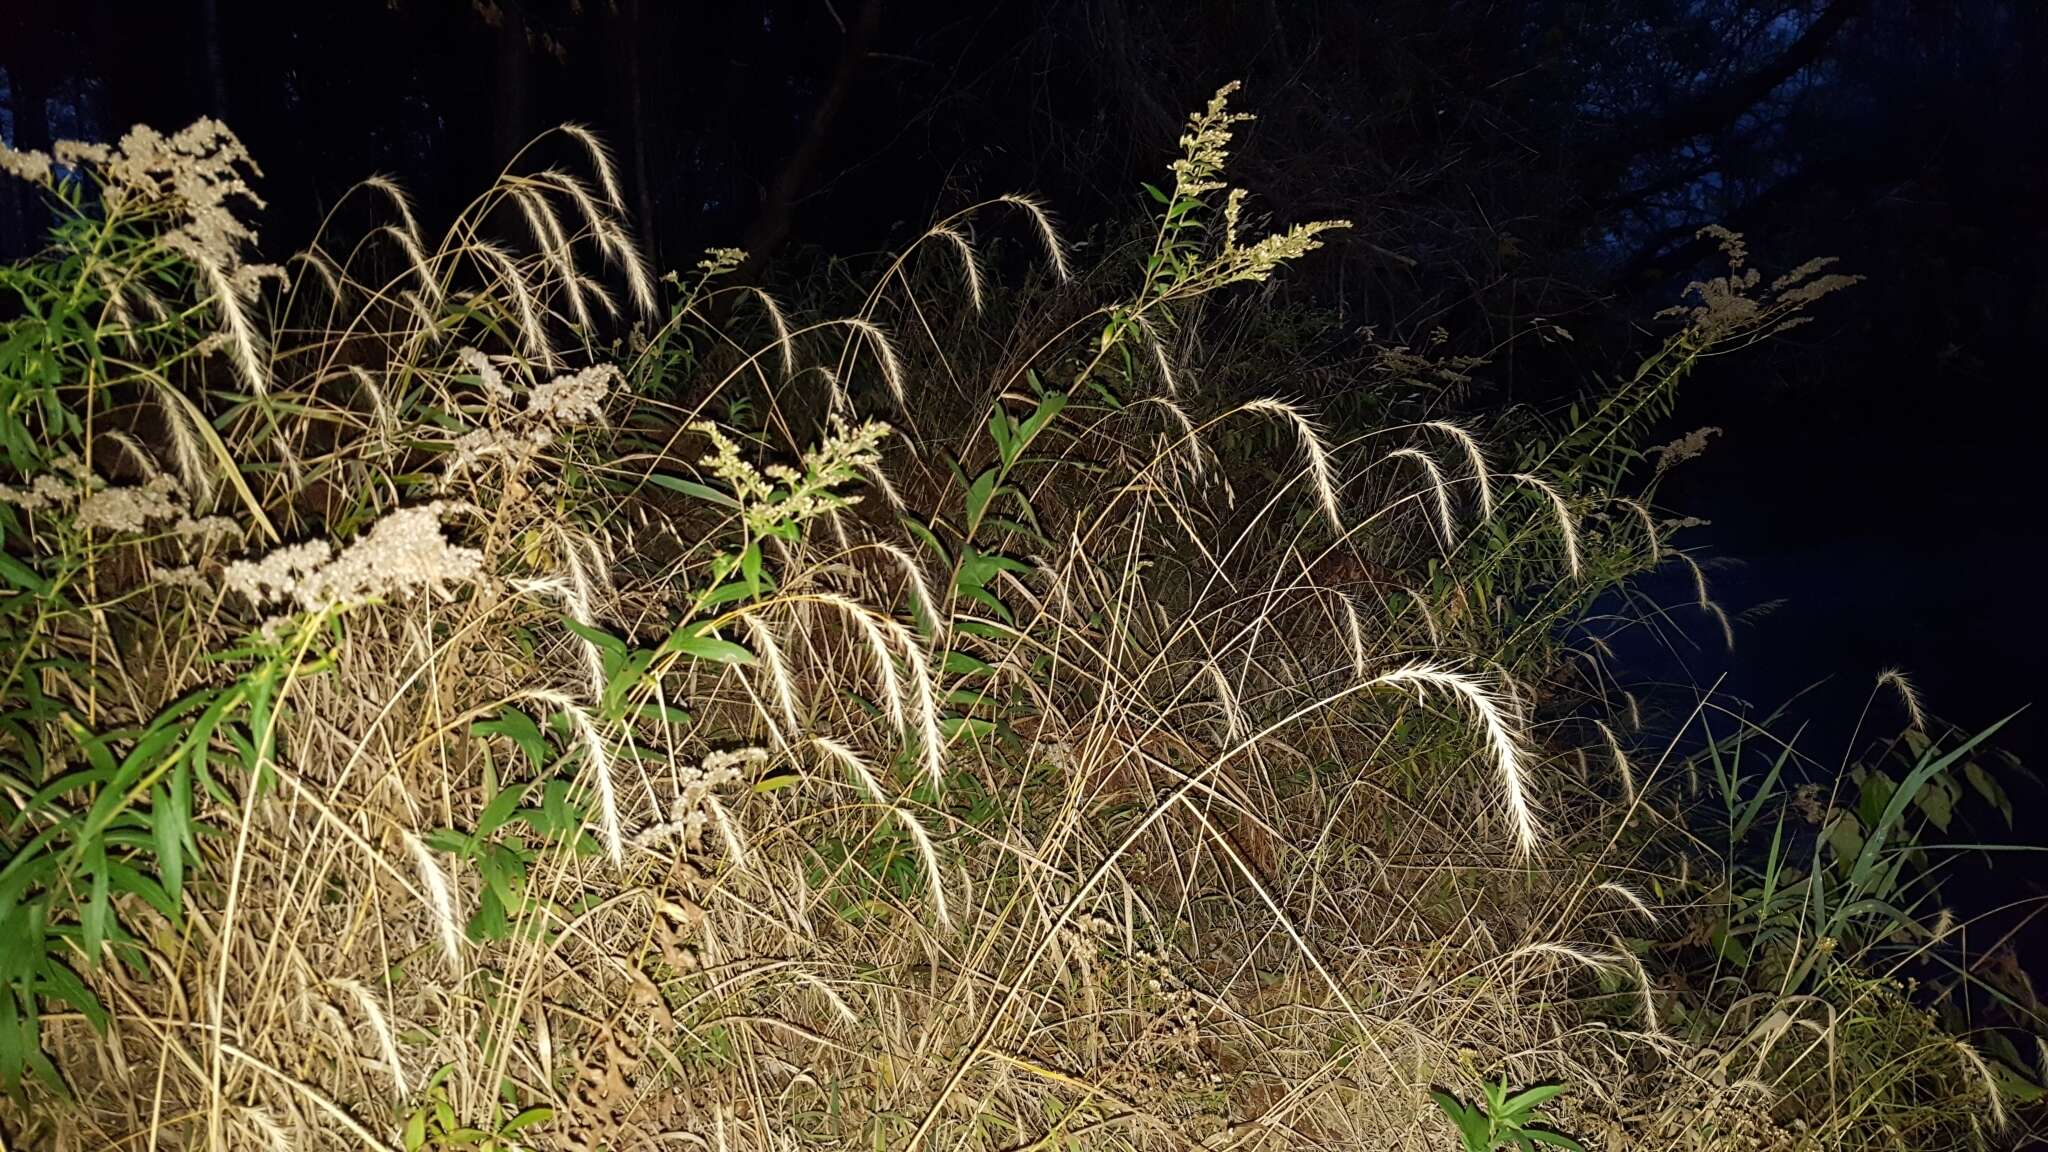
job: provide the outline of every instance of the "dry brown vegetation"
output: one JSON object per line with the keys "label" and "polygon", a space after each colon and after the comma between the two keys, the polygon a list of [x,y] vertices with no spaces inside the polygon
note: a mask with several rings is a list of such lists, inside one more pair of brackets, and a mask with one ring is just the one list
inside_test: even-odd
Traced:
{"label": "dry brown vegetation", "polygon": [[1342,369],[1388,418],[1329,426],[1259,373],[1295,368],[1261,337],[1257,285],[1316,247],[1325,222],[1258,236],[1224,177],[1228,90],[1193,120],[1151,233],[1081,268],[1043,205],[1006,196],[939,221],[848,312],[810,312],[724,280],[741,255],[722,251],[662,286],[639,262],[602,145],[576,128],[587,171],[512,169],[437,239],[382,179],[355,192],[384,223],[301,253],[283,290],[234,220],[249,163],[223,128],[8,165],[72,208],[47,251],[6,282],[26,304],[8,332],[6,794],[3,1126],[22,1147],[655,1149],[1452,1149],[1460,1138],[1428,1091],[1561,1082],[1545,1121],[1590,1148],[1983,1147],[2022,1077],[1912,1004],[1874,949],[1945,936],[1834,903],[1812,921],[1771,911],[1799,879],[1775,855],[1762,905],[1694,809],[1726,795],[1736,816],[1790,800],[1732,758],[1673,757],[1601,656],[1618,589],[1683,552],[1620,480],[1636,438],[1696,359],[1769,335],[1842,280],[1811,264],[1767,285],[1742,265],[1701,289],[1667,345],[1566,427],[1453,420],[1445,380],[1482,369],[1396,348]]}

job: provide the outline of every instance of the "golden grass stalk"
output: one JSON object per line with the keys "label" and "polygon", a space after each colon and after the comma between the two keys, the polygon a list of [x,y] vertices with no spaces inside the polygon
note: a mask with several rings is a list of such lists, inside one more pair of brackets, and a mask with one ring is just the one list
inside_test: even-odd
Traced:
{"label": "golden grass stalk", "polygon": [[1912,729],[1924,732],[1926,728],[1926,718],[1917,688],[1901,670],[1895,667],[1883,670],[1876,681],[1879,687],[1889,685],[1895,690],[1907,712]]}
{"label": "golden grass stalk", "polygon": [[1449,435],[1463,448],[1479,494],[1482,519],[1491,519],[1494,502],[1490,467],[1480,443],[1469,431],[1451,421],[1435,420],[1423,423],[1422,427],[1433,429]]}
{"label": "golden grass stalk", "polygon": [[1012,205],[1024,211],[1031,222],[1058,280],[1064,283],[1072,278],[1064,243],[1052,215],[1042,203],[1033,197],[1019,194],[1007,194],[997,198],[999,202]]}
{"label": "golden grass stalk", "polygon": [[462,965],[461,941],[462,936],[451,888],[444,872],[424,843],[409,830],[400,830],[401,839],[414,860],[423,887],[429,898],[430,909],[444,956],[452,971],[460,972]]}
{"label": "golden grass stalk", "polygon": [[968,300],[973,311],[978,314],[984,310],[983,295],[983,272],[978,254],[971,242],[956,226],[942,223],[933,227],[926,236],[944,239],[958,253],[964,282],[968,290]]}
{"label": "golden grass stalk", "polygon": [[1446,690],[1467,707],[1480,722],[1499,776],[1507,818],[1512,828],[1517,852],[1527,857],[1541,844],[1539,832],[1523,779],[1521,739],[1515,727],[1515,706],[1513,701],[1490,690],[1474,677],[1428,664],[1412,664],[1377,677],[1375,683]]}
{"label": "golden grass stalk", "polygon": [[1581,573],[1581,560],[1579,546],[1578,526],[1569,506],[1562,495],[1553,485],[1534,475],[1515,473],[1510,477],[1536,489],[1550,502],[1566,554],[1568,572],[1576,579]]}
{"label": "golden grass stalk", "polygon": [[1320,507],[1331,528],[1341,535],[1344,531],[1336,494],[1337,486],[1327,447],[1314,423],[1296,407],[1276,398],[1263,398],[1251,401],[1241,406],[1241,411],[1272,415],[1287,422],[1296,434],[1297,441],[1308,460],[1308,472]]}
{"label": "golden grass stalk", "polygon": [[1446,548],[1451,546],[1456,540],[1454,515],[1442,472],[1434,459],[1418,449],[1405,447],[1392,451],[1388,456],[1414,459],[1421,465],[1432,488],[1440,536]]}
{"label": "golden grass stalk", "polygon": [[1616,735],[1605,722],[1595,719],[1595,724],[1604,737],[1624,786],[1624,798],[1628,803],[1633,804],[1637,796],[1636,784],[1632,767]]}

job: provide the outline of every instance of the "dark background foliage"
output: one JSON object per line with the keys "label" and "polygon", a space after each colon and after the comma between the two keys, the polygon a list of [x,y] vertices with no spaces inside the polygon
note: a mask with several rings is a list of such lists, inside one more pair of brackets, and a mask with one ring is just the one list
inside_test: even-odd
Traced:
{"label": "dark background foliage", "polygon": [[[267,247],[288,251],[361,175],[387,171],[414,192],[429,223],[446,219],[540,129],[568,118],[591,124],[617,148],[630,201],[662,268],[687,267],[707,245],[746,246],[762,279],[824,254],[858,256],[905,237],[943,207],[1003,190],[1037,190],[1083,230],[1139,207],[1138,182],[1159,172],[1186,114],[1226,79],[1246,81],[1240,105],[1261,115],[1240,142],[1241,178],[1284,220],[1345,216],[1360,226],[1279,290],[1398,343],[1422,344],[1440,326],[1456,351],[1496,353],[1476,404],[1558,401],[1649,342],[1643,326],[1712,261],[1694,230],[1715,221],[1744,232],[1767,275],[1813,255],[1834,255],[1868,282],[1828,302],[1819,323],[1707,371],[1687,395],[1672,434],[1711,424],[1726,432],[1664,487],[1667,506],[1714,522],[1693,537],[1727,559],[1709,570],[1738,625],[1733,658],[1704,627],[1692,671],[1768,706],[1826,676],[1814,713],[1853,715],[1878,668],[1896,663],[1918,678],[1936,712],[1974,728],[2041,697],[2044,610],[2035,589],[2043,530],[2033,506],[2048,307],[2048,6],[2025,0],[1436,0],[1235,2],[826,0],[693,4],[638,0],[83,1],[61,4],[0,4],[0,131],[19,148],[213,114],[235,127],[265,168]],[[33,246],[42,212],[24,188],[0,188],[0,252]],[[1569,345],[1508,340],[1540,316],[1573,330]],[[2031,713],[2001,737],[2023,753],[2039,743]]]}

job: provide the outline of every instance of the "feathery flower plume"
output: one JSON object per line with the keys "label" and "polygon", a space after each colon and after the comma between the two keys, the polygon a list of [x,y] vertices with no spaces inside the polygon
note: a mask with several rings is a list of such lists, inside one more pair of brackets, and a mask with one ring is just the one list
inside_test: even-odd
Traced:
{"label": "feathery flower plume", "polygon": [[1963,1039],[1955,1038],[1952,1042],[1958,1054],[1969,1069],[1978,1079],[1986,1094],[1991,1113],[1993,1129],[2001,1131],[2006,1127],[2009,1119],[1999,1083],[1979,1053]]}
{"label": "feathery flower plume", "polygon": [[1336,485],[1327,450],[1318,429],[1298,408],[1276,398],[1262,398],[1243,404],[1240,410],[1272,415],[1288,422],[1295,432],[1299,443],[1308,460],[1310,477],[1323,514],[1334,531],[1342,534],[1344,530],[1336,496]]}
{"label": "feathery flower plume", "polygon": [[901,363],[893,346],[886,335],[880,327],[865,319],[850,317],[835,322],[841,325],[852,328],[862,336],[874,351],[882,369],[885,383],[890,393],[900,407],[907,407],[907,400]]}
{"label": "feathery flower plume", "polygon": [[1925,732],[1926,719],[1917,689],[1901,670],[1895,667],[1882,670],[1876,682],[1881,687],[1888,684],[1896,690],[1908,714],[1910,724],[1913,729]]}
{"label": "feathery flower plume", "polygon": [[1522,751],[1520,738],[1515,729],[1516,710],[1513,702],[1494,693],[1472,676],[1425,664],[1412,664],[1377,677],[1376,683],[1436,688],[1450,692],[1479,719],[1500,777],[1508,818],[1514,831],[1517,851],[1524,855],[1532,853],[1541,840],[1522,777]]}
{"label": "feathery flower plume", "polygon": [[1636,785],[1631,765],[1614,732],[1603,722],[1596,719],[1594,723],[1604,736],[1623,782],[1625,797],[1632,805],[1636,798]]}
{"label": "feathery flower plume", "polygon": [[1662,554],[1661,533],[1654,519],[1647,508],[1639,502],[1631,499],[1620,498],[1619,502],[1637,518],[1643,527],[1650,550],[1649,563],[1653,566],[1661,562]]}
{"label": "feathery flower plume", "polygon": [[978,254],[966,236],[953,226],[944,223],[933,227],[927,234],[946,240],[958,253],[962,267],[962,274],[967,287],[970,305],[977,314],[983,311],[983,273]]}
{"label": "feathery flower plume", "polygon": [[896,562],[902,572],[913,599],[913,611],[922,614],[936,624],[939,608],[938,603],[933,597],[921,567],[907,550],[896,544],[885,542],[877,542],[875,547]]}
{"label": "feathery flower plume", "polygon": [[782,372],[785,377],[795,375],[795,358],[793,340],[784,312],[773,296],[764,290],[757,287],[748,286],[745,291],[760,303],[776,334]]}
{"label": "feathery flower plume", "polygon": [[1515,472],[1511,478],[1534,487],[1548,499],[1552,507],[1562,538],[1566,554],[1569,573],[1575,578],[1580,575],[1581,563],[1578,541],[1578,529],[1569,506],[1559,491],[1549,483],[1536,476]]}
{"label": "feathery flower plume", "polygon": [[742,616],[742,622],[768,670],[779,710],[790,733],[795,734],[802,728],[797,713],[795,689],[781,646],[773,632],[757,614],[751,612]]}
{"label": "feathery flower plume", "polygon": [[599,803],[600,823],[607,854],[615,866],[623,864],[624,838],[612,774],[611,756],[603,738],[588,712],[571,700],[563,699],[557,702],[569,718],[586,750],[586,756],[595,784]]}
{"label": "feathery flower plume", "polygon": [[1482,518],[1490,518],[1493,510],[1493,495],[1489,465],[1481,446],[1475,437],[1465,429],[1454,423],[1442,420],[1423,422],[1422,427],[1431,428],[1451,436],[1463,448],[1479,492]]}
{"label": "feathery flower plume", "polygon": [[1425,453],[1415,448],[1405,447],[1390,452],[1390,457],[1411,458],[1419,462],[1432,486],[1440,531],[1445,546],[1449,547],[1456,541],[1454,515],[1442,473],[1435,461]]}
{"label": "feathery flower plume", "polygon": [[1362,679],[1366,676],[1368,663],[1367,651],[1361,619],[1351,597],[1341,591],[1336,593],[1344,617],[1354,675]]}
{"label": "feathery flower plume", "polygon": [[1143,336],[1152,355],[1163,386],[1168,397],[1178,396],[1178,383],[1168,350],[1150,321],[1140,315],[1136,320],[1136,325]]}
{"label": "feathery flower plume", "polygon": [[920,855],[935,913],[942,927],[950,930],[952,926],[943,885],[943,876],[940,870],[935,850],[928,832],[910,811],[901,807],[891,809],[911,837]]}
{"label": "feathery flower plume", "polygon": [[624,213],[625,205],[615,163],[608,149],[590,129],[579,123],[565,122],[557,129],[582,145],[598,177],[612,211]]}
{"label": "feathery flower plume", "polygon": [[1064,283],[1072,278],[1064,245],[1051,213],[1035,198],[1019,194],[1007,194],[997,198],[1000,202],[1009,204],[1023,210],[1030,219],[1059,281]]}
{"label": "feathery flower plume", "polygon": [[378,999],[365,985],[353,979],[337,978],[332,982],[351,995],[368,1021],[372,1034],[376,1039],[392,1079],[395,1097],[402,1102],[408,1094],[403,1067],[393,1031]]}
{"label": "feathery flower plume", "polygon": [[1658,919],[1646,901],[1635,891],[1617,882],[1609,881],[1596,885],[1596,890],[1603,891],[1615,895],[1646,920],[1652,924],[1656,923]]}
{"label": "feathery flower plume", "polygon": [[876,802],[888,802],[888,797],[878,779],[860,757],[845,745],[831,738],[819,736],[813,737],[811,742],[852,773],[863,789]]}
{"label": "feathery flower plume", "polygon": [[401,839],[414,860],[423,885],[426,890],[442,949],[451,969],[461,971],[461,934],[451,890],[444,873],[424,843],[410,831],[400,830]]}

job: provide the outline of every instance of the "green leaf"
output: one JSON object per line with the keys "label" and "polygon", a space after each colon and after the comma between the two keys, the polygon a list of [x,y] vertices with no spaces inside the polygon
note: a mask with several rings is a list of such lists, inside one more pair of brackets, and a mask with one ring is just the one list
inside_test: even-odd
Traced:
{"label": "green leaf", "polygon": [[1896,790],[1896,784],[1888,774],[1874,771],[1863,780],[1857,810],[1865,826],[1874,829],[1880,827],[1884,812]]}
{"label": "green leaf", "polygon": [[1551,1145],[1568,1150],[1568,1152],[1587,1152],[1582,1144],[1569,1136],[1551,1130],[1538,1128],[1523,1129],[1526,1137],[1533,1141]]}
{"label": "green leaf", "polygon": [[710,636],[698,636],[684,629],[674,633],[664,645],[664,650],[680,653],[696,659],[731,665],[753,665],[757,658],[750,650],[736,643]]}
{"label": "green leaf", "polygon": [[471,727],[471,733],[478,737],[502,736],[512,741],[526,756],[532,769],[538,772],[543,768],[548,758],[548,747],[546,739],[535,721],[523,711],[508,709],[491,718],[474,722]]}
{"label": "green leaf", "polygon": [[[68,965],[51,959],[40,968],[38,992],[53,1003],[70,1007],[85,1017],[97,1031],[104,1032],[110,1018],[102,1002]],[[13,1000],[11,995],[0,992],[0,1000]]]}
{"label": "green leaf", "polygon": [[941,565],[950,566],[952,561],[949,553],[929,527],[914,519],[905,516],[901,521],[905,528],[936,555]]}
{"label": "green leaf", "polygon": [[1823,836],[1840,867],[1846,873],[1852,868],[1865,843],[1861,821],[1852,813],[1844,811],[1837,814],[1836,818],[1823,830]]}
{"label": "green leaf", "polygon": [[476,832],[477,837],[488,837],[507,821],[518,808],[531,783],[515,783],[500,790],[490,797],[479,817]]}
{"label": "green leaf", "polygon": [[1065,395],[1055,393],[1044,398],[1033,415],[1021,425],[1018,448],[1021,453],[1065,407],[1067,400]]}
{"label": "green leaf", "polygon": [[1964,777],[1974,790],[2000,813],[2009,828],[2013,823],[2014,810],[2002,786],[1988,773],[1974,761],[1968,761],[1963,766]]}
{"label": "green leaf", "polygon": [[993,733],[997,727],[995,723],[984,719],[949,717],[939,720],[940,731],[949,741],[963,735],[971,739],[980,739]]}
{"label": "green leaf", "polygon": [[1170,204],[1170,199],[1166,193],[1157,187],[1147,182],[1140,182],[1142,188],[1152,199],[1161,204]]}
{"label": "green leaf", "polygon": [[2048,1091],[2003,1061],[1992,1061],[1991,1067],[2002,1097],[2011,1102],[2022,1104],[2033,1104],[2048,1096]]}
{"label": "green leaf", "polygon": [[1939,831],[1946,832],[1950,826],[1956,794],[1953,785],[1945,779],[1934,779],[1916,796],[1914,802],[1935,826]]}
{"label": "green leaf", "polygon": [[1562,1083],[1536,1086],[1508,1098],[1501,1104],[1501,1111],[1504,1115],[1525,1114],[1532,1112],[1535,1107],[1565,1091],[1565,1087]]}
{"label": "green leaf", "polygon": [[997,447],[1000,458],[1005,468],[1013,466],[1015,461],[1015,452],[1010,417],[999,405],[991,411],[988,423],[990,434]]}
{"label": "green leaf", "polygon": [[28,1022],[22,1019],[17,1006],[16,995],[12,988],[0,989],[0,1087],[12,1092],[17,1088],[30,1051],[34,1050],[36,1042],[30,1037]]}
{"label": "green leaf", "polygon": [[1488,1152],[1491,1132],[1491,1128],[1486,1118],[1477,1108],[1465,1104],[1447,1092],[1433,1089],[1430,1094],[1439,1107],[1453,1122],[1459,1130],[1469,1152]]}
{"label": "green leaf", "polygon": [[186,825],[189,812],[179,809],[175,791],[159,784],[153,791],[151,825],[158,867],[164,887],[174,903],[181,907],[184,866],[184,842],[189,835]]}
{"label": "green leaf", "polygon": [[40,596],[47,592],[48,584],[38,575],[11,556],[0,552],[0,576],[4,576],[8,583],[32,595]]}
{"label": "green leaf", "polygon": [[973,481],[968,490],[964,504],[967,524],[971,526],[977,525],[986,506],[994,491],[998,478],[998,471],[992,468],[985,471]]}
{"label": "green leaf", "polygon": [[1888,836],[1896,829],[1906,804],[1936,775],[1943,772],[2010,721],[2015,712],[1976,734],[1955,749],[1937,758],[1923,760],[1891,795],[1879,820],[1872,822],[1869,837],[1857,859],[1852,878],[1858,885],[1867,881]]}
{"label": "green leaf", "polygon": [[80,921],[83,932],[83,945],[88,964],[98,965],[101,955],[101,948],[108,932],[111,914],[108,871],[103,844],[95,842],[87,845],[84,869],[90,880],[90,892],[87,902],[80,910]]}
{"label": "green leaf", "polygon": [[698,483],[659,473],[651,473],[646,476],[647,481],[657,486],[738,511],[742,507],[737,500],[728,494]]}
{"label": "green leaf", "polygon": [[941,665],[945,673],[959,676],[992,674],[994,670],[992,665],[970,654],[956,650],[947,652]]}
{"label": "green leaf", "polygon": [[527,1108],[507,1122],[500,1131],[500,1135],[509,1135],[527,1127],[545,1123],[553,1118],[553,1109],[543,1106]]}

